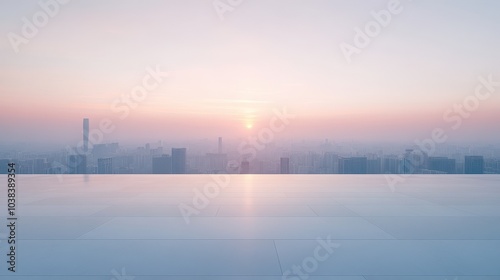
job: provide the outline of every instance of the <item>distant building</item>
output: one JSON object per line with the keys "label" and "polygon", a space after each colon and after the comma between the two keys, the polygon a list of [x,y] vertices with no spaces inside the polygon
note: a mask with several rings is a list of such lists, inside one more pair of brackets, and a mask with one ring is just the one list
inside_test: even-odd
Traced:
{"label": "distant building", "polygon": [[96,158],[102,157],[100,158],[110,157],[114,155],[118,152],[119,148],[119,144],[117,143],[110,143],[108,144],[97,144],[93,145],[92,153]]}
{"label": "distant building", "polygon": [[455,159],[452,159],[444,157],[429,157],[428,160],[428,169],[432,171],[436,171],[448,174],[455,174],[456,172],[456,163]]}
{"label": "distant building", "polygon": [[483,156],[465,156],[464,171],[465,174],[483,174],[484,172],[484,160]]}
{"label": "distant building", "polygon": [[422,170],[426,167],[428,159],[428,155],[420,150],[406,149],[405,153],[401,161],[400,170],[400,174],[415,174],[422,173]]}
{"label": "distant building", "polygon": [[71,155],[70,154],[68,163],[69,169],[69,174],[87,174],[87,157],[84,155]]}
{"label": "distant building", "polygon": [[340,158],[339,161],[339,173],[342,174],[367,174],[367,158],[365,157],[353,157],[349,158]]}
{"label": "distant building", "polygon": [[484,170],[483,174],[500,174],[500,159],[490,158],[486,159],[484,159]]}
{"label": "distant building", "polygon": [[380,174],[381,172],[381,159],[379,158],[374,158],[372,159],[367,159],[367,174]]}
{"label": "distant building", "polygon": [[39,158],[34,160],[33,173],[36,174],[46,174],[48,169],[48,167],[47,160],[44,158]]}
{"label": "distant building", "polygon": [[389,156],[384,158],[383,157],[383,162],[382,173],[387,174],[398,174],[399,172],[399,160],[397,156]]}
{"label": "distant building", "polygon": [[172,158],[168,155],[163,155],[159,157],[153,157],[152,160],[152,173],[155,174],[172,174]]}
{"label": "distant building", "polygon": [[88,118],[84,118],[83,121],[83,149],[84,153],[86,153],[88,152],[88,148],[89,130],[89,120]]}
{"label": "distant building", "polygon": [[100,174],[113,174],[113,169],[112,158],[99,158],[98,161],[98,168],[97,173]]}
{"label": "distant building", "polygon": [[240,174],[249,174],[250,172],[250,165],[249,161],[245,160],[244,159],[241,163],[240,170]]}
{"label": "distant building", "polygon": [[219,137],[218,140],[218,154],[222,154],[223,152],[222,141],[222,137]]}
{"label": "distant building", "polygon": [[172,174],[186,174],[186,148],[172,148]]}
{"label": "distant building", "polygon": [[205,157],[205,165],[204,169],[209,173],[211,174],[224,173],[226,168],[227,162],[227,156],[226,154],[216,153],[207,153]]}
{"label": "distant building", "polygon": [[0,159],[0,174],[7,174],[8,172],[8,165],[10,162],[10,160],[8,159]]}
{"label": "distant building", "polygon": [[23,174],[34,174],[34,161],[33,159],[29,159],[27,160],[20,160],[17,162],[16,163],[16,173]]}
{"label": "distant building", "polygon": [[287,157],[284,157],[280,158],[280,174],[290,174],[290,159]]}
{"label": "distant building", "polygon": [[323,157],[323,171],[319,173],[330,174],[337,174],[339,173],[338,162],[338,155],[330,152],[326,152]]}

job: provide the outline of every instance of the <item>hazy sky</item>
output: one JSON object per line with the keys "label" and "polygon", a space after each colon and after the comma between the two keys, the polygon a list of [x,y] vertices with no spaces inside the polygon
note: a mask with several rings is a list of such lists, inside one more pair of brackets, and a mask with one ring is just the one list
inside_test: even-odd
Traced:
{"label": "hazy sky", "polygon": [[[33,16],[43,11],[37,1],[2,0],[0,7],[0,141],[70,141],[81,138],[82,117],[90,117],[92,129],[103,119],[110,119],[117,129],[106,136],[105,141],[136,138],[149,139],[191,137],[239,136],[254,133],[269,125],[274,110],[285,108],[296,116],[281,135],[341,139],[375,140],[387,139],[408,140],[429,137],[434,128],[441,127],[455,140],[500,141],[500,85],[486,100],[480,100],[477,106],[456,130],[451,129],[458,122],[456,113],[448,113],[449,120],[442,119],[444,113],[473,95],[481,75],[500,82],[500,1],[401,0],[398,14],[392,14],[390,22],[348,61],[339,46],[343,43],[355,46],[356,28],[364,29],[373,18],[371,12],[386,9],[391,1],[273,0],[246,0],[219,16],[211,0],[136,0],[74,0],[62,6],[32,38],[25,38],[16,54],[12,45],[12,33],[23,37],[24,16],[33,23]],[[121,96],[129,95],[134,87],[140,86],[150,67],[170,74],[122,119],[122,114],[112,109],[112,104],[123,106]]]}

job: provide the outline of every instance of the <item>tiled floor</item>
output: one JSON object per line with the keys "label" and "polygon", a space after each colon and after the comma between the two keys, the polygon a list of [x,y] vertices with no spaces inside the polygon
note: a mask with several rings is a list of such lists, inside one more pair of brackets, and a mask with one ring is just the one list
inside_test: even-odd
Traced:
{"label": "tiled floor", "polygon": [[[391,188],[383,175],[349,176],[323,175],[238,175],[213,177],[206,175],[90,175],[38,176],[18,175],[17,270],[15,274],[7,271],[6,255],[6,226],[0,228],[1,248],[0,279],[85,280],[89,279],[124,280],[193,280],[276,280],[280,279],[341,280],[417,280],[487,280],[500,279],[500,176],[465,176],[415,175]],[[6,191],[0,193],[0,213],[2,224],[6,223]],[[0,182],[5,182],[5,175],[0,175]],[[182,211],[191,215],[184,218]]]}

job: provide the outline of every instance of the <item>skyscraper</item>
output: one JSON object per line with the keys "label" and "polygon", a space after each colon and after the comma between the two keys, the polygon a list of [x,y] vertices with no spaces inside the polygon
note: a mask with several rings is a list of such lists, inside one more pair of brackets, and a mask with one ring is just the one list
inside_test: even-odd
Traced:
{"label": "skyscraper", "polygon": [[391,156],[386,156],[383,160],[383,173],[386,174],[396,174],[400,171],[398,171],[399,161],[398,157],[394,155],[389,155]]}
{"label": "skyscraper", "polygon": [[250,164],[248,160],[243,160],[241,163],[240,170],[240,174],[249,174],[250,172]]}
{"label": "skyscraper", "polygon": [[68,164],[69,168],[69,174],[87,174],[87,159],[86,155],[70,155]]}
{"label": "skyscraper", "polygon": [[434,171],[442,172],[448,174],[455,174],[456,164],[455,159],[451,159],[444,157],[429,157],[428,160],[428,169]]}
{"label": "skyscraper", "polygon": [[0,159],[0,174],[7,174],[8,169],[8,165],[10,162],[10,160],[8,159]]}
{"label": "skyscraper", "polygon": [[381,168],[381,159],[377,157],[378,158],[373,158],[367,159],[367,174],[380,174],[382,169]]}
{"label": "skyscraper", "polygon": [[172,174],[185,174],[186,172],[186,148],[172,148]]}
{"label": "skyscraper", "polygon": [[99,158],[98,161],[98,174],[113,174],[113,171],[112,158]]}
{"label": "skyscraper", "polygon": [[39,158],[34,160],[33,173],[36,174],[45,174],[47,173],[48,165],[47,160],[44,158]]}
{"label": "skyscraper", "polygon": [[341,158],[339,161],[339,173],[342,174],[366,174],[367,172],[367,158],[365,157],[352,157],[350,158]]}
{"label": "skyscraper", "polygon": [[153,157],[152,160],[152,173],[155,174],[171,174],[172,172],[172,158],[168,155],[165,154],[159,157]]}
{"label": "skyscraper", "polygon": [[484,160],[483,156],[465,156],[464,171],[465,174],[483,174],[484,172]]}
{"label": "skyscraper", "polygon": [[88,147],[89,129],[89,120],[88,118],[84,118],[83,121],[83,149],[84,153],[87,153],[88,151]]}
{"label": "skyscraper", "polygon": [[287,157],[284,157],[280,158],[280,174],[290,174],[289,158]]}
{"label": "skyscraper", "polygon": [[222,137],[219,137],[218,140],[218,154],[222,154]]}

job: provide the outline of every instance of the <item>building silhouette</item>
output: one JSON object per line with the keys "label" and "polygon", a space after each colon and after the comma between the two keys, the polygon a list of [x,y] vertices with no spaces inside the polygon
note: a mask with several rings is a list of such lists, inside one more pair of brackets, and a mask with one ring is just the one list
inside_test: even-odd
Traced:
{"label": "building silhouette", "polygon": [[10,162],[10,160],[8,159],[0,159],[0,174],[6,174],[8,173],[8,169],[9,169],[8,165]]}
{"label": "building silhouette", "polygon": [[89,120],[88,118],[84,118],[83,121],[83,149],[84,153],[86,153],[88,152],[88,148],[89,130]]}
{"label": "building silhouette", "polygon": [[38,158],[34,160],[33,165],[33,173],[36,174],[45,174],[47,173],[48,165],[47,160],[44,158]]}
{"label": "building silhouette", "polygon": [[243,160],[241,163],[240,170],[240,174],[249,174],[250,172],[250,164],[248,160]]}
{"label": "building silhouette", "polygon": [[204,169],[209,173],[213,174],[220,173],[224,173],[226,168],[227,162],[227,154],[215,153],[207,153],[205,156],[205,164]]}
{"label": "building silhouette", "polygon": [[287,157],[284,157],[280,158],[280,174],[290,174],[290,159]]}
{"label": "building silhouette", "polygon": [[321,173],[320,171],[319,173],[330,174],[338,174],[339,172],[338,162],[339,158],[338,155],[330,152],[325,152],[322,161],[323,168]]}
{"label": "building silhouette", "polygon": [[86,155],[70,155],[68,160],[69,174],[87,174],[87,159]]}
{"label": "building silhouette", "polygon": [[381,172],[381,159],[379,158],[370,158],[372,159],[367,159],[367,174],[380,174]]}
{"label": "building silhouette", "polygon": [[367,158],[365,157],[352,157],[348,158],[340,158],[339,161],[339,173],[342,174],[367,174]]}
{"label": "building silhouette", "polygon": [[218,140],[218,154],[222,154],[223,153],[222,142],[222,137],[219,137]]}
{"label": "building silhouette", "polygon": [[465,156],[464,171],[465,174],[483,174],[484,172],[484,160],[483,156]]}
{"label": "building silhouette", "polygon": [[186,174],[186,148],[172,148],[172,174]]}
{"label": "building silhouette", "polygon": [[97,173],[100,174],[113,174],[113,162],[112,158],[99,158],[98,160],[98,164]]}
{"label": "building silhouette", "polygon": [[429,157],[428,160],[428,169],[432,171],[437,171],[442,173],[451,174],[455,174],[456,172],[456,163],[455,159],[452,159],[444,157]]}
{"label": "building silhouette", "polygon": [[399,160],[397,156],[393,155],[391,155],[383,158],[383,162],[382,173],[387,174],[395,174],[399,173]]}
{"label": "building silhouette", "polygon": [[152,173],[155,174],[172,174],[172,159],[168,154],[167,156],[166,154],[159,157],[153,157],[152,160]]}

